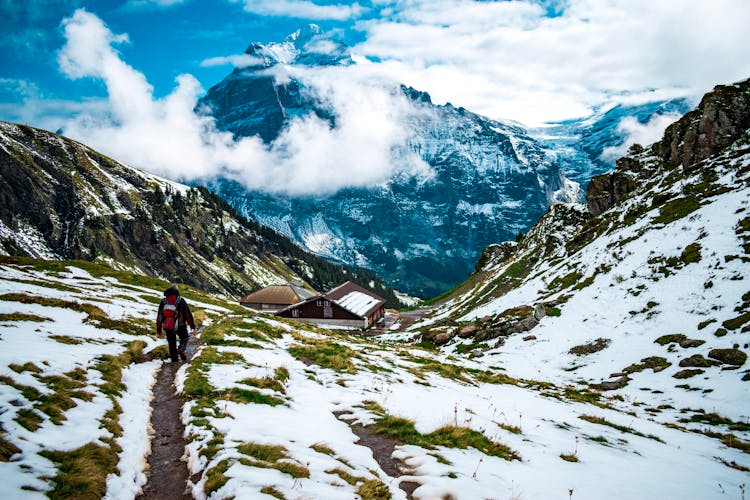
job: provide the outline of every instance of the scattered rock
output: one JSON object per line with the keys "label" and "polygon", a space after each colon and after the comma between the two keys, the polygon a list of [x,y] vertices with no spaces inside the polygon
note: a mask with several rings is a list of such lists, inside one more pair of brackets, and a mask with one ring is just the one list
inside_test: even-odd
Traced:
{"label": "scattered rock", "polygon": [[537,337],[533,335],[530,335],[523,337],[523,340],[526,341],[536,340],[537,338]]}
{"label": "scattered rock", "polygon": [[705,373],[705,370],[697,369],[687,369],[676,372],[673,376],[674,378],[679,379],[684,379],[692,377],[701,374]]}
{"label": "scattered rock", "polygon": [[612,381],[605,381],[598,384],[592,384],[591,387],[598,390],[603,391],[607,391],[616,390],[626,386],[630,380],[630,378],[626,376],[622,377]]}
{"label": "scattered rock", "polygon": [[452,339],[455,335],[455,331],[453,330],[439,333],[433,337],[433,342],[437,345],[441,345],[445,344]]}
{"label": "scattered rock", "polygon": [[734,348],[736,349],[714,349],[710,351],[708,357],[720,361],[721,363],[736,366],[741,366],[747,361],[747,354],[741,350]]}
{"label": "scattered rock", "polygon": [[478,327],[474,324],[470,324],[466,326],[465,326],[459,331],[458,336],[462,338],[466,338],[474,336],[478,330]]}
{"label": "scattered rock", "polygon": [[684,359],[679,362],[679,367],[709,367],[719,365],[720,363],[716,361],[710,360],[706,358],[699,354],[696,354]]}
{"label": "scattered rock", "polygon": [[575,346],[568,351],[570,355],[571,354],[577,355],[579,356],[591,354],[598,352],[604,349],[610,345],[611,341],[610,339],[598,338],[595,340],[581,345]]}

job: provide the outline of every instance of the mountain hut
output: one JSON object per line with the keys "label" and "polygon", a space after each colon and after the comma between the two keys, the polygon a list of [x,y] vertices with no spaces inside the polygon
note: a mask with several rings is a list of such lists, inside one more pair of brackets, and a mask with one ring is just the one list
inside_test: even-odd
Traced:
{"label": "mountain hut", "polygon": [[317,292],[306,289],[301,286],[292,283],[283,285],[271,285],[250,294],[240,300],[240,304],[246,307],[265,312],[276,312],[289,306],[319,295]]}
{"label": "mountain hut", "polygon": [[293,304],[277,312],[277,316],[318,324],[325,325],[367,329],[383,318],[385,314],[385,299],[351,282],[347,281],[323,295],[319,295],[298,303]]}

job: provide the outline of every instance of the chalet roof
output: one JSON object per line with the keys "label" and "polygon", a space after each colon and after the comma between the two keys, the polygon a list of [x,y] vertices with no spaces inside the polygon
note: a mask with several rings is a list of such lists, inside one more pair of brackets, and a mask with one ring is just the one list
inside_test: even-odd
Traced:
{"label": "chalet roof", "polygon": [[277,313],[281,313],[285,311],[299,307],[306,303],[319,299],[327,299],[357,316],[365,318],[385,304],[386,300],[376,294],[361,287],[352,282],[348,281],[322,295],[314,295],[300,302],[291,304]]}
{"label": "chalet roof", "polygon": [[383,305],[386,301],[381,297],[374,293],[359,286],[351,281],[347,281],[323,295],[329,299],[358,316],[363,317],[369,316],[373,312]]}
{"label": "chalet roof", "polygon": [[288,284],[284,285],[271,285],[248,295],[239,301],[241,304],[248,303],[259,303],[277,305],[291,305],[317,295],[317,293],[293,284]]}

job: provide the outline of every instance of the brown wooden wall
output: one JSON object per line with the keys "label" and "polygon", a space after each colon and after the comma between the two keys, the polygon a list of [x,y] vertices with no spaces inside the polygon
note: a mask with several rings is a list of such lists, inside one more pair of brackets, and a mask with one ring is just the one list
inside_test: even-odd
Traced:
{"label": "brown wooden wall", "polygon": [[[361,318],[342,308],[332,301],[322,298],[317,298],[309,301],[297,304],[293,307],[279,313],[278,316],[289,318],[307,318],[334,319],[357,320]],[[327,318],[324,315],[324,306],[318,302],[330,304],[332,315]],[[300,311],[298,316],[293,315],[294,310]]]}

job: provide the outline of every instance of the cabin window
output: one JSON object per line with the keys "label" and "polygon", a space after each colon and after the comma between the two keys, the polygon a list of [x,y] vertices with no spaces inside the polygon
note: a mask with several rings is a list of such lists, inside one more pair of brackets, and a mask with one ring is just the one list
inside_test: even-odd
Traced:
{"label": "cabin window", "polygon": [[324,318],[332,318],[333,314],[332,313],[332,309],[330,306],[330,302],[329,305],[325,306],[323,310],[323,314]]}
{"label": "cabin window", "polygon": [[292,312],[292,317],[298,318],[299,316],[299,310],[297,309],[293,309]]}

